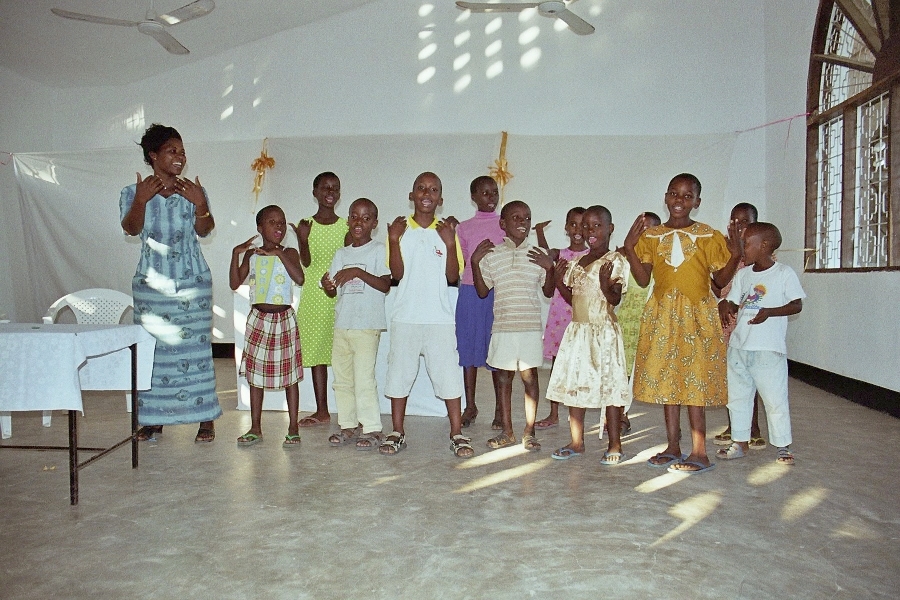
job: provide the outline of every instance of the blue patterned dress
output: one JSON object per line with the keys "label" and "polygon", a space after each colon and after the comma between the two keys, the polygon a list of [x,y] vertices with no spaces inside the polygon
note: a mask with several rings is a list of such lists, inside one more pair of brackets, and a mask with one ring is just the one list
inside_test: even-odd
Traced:
{"label": "blue patterned dress", "polygon": [[[141,325],[157,339],[150,390],[138,393],[138,414],[140,425],[164,425],[210,421],[222,415],[216,392],[211,343],[212,311],[212,283],[210,270],[202,254],[194,227],[195,206],[178,193],[166,198],[156,194],[146,205],[140,258],[132,284],[134,303],[134,322]],[[136,184],[123,189],[120,199],[121,220],[129,211],[135,198]]]}

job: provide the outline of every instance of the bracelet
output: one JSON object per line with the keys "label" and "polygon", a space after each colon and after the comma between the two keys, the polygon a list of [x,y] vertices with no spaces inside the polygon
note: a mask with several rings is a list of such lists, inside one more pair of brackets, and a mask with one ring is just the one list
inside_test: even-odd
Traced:
{"label": "bracelet", "polygon": [[201,215],[196,215],[195,213],[195,218],[207,218],[211,216],[211,214],[209,210],[208,209],[206,213]]}

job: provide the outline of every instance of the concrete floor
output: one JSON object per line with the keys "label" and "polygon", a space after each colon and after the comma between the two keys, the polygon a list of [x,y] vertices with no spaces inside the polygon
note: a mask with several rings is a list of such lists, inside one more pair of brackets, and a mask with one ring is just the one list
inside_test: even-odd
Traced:
{"label": "concrete floor", "polygon": [[[615,469],[597,464],[603,452],[594,427],[585,457],[567,461],[550,460],[551,451],[569,441],[565,426],[540,433],[543,451],[530,455],[517,448],[488,452],[492,403],[484,377],[479,403],[482,413],[470,430],[478,455],[467,462],[454,458],[448,448],[446,419],[418,417],[407,418],[408,449],[393,457],[328,446],[326,427],[303,430],[303,447],[289,452],[281,448],[287,415],[270,411],[262,417],[266,441],[251,448],[236,448],[235,438],[249,426],[249,413],[236,411],[234,369],[229,360],[216,360],[224,415],[217,423],[217,441],[195,446],[195,426],[167,427],[157,443],[142,443],[139,469],[133,471],[125,448],[81,470],[81,504],[69,506],[66,452],[0,451],[0,598],[408,598],[571,598],[584,593],[594,597],[686,599],[705,598],[897,598],[900,594],[900,517],[896,491],[900,442],[899,421],[792,380],[790,386],[797,466],[776,465],[773,447],[740,460],[721,462],[709,473],[688,477],[646,467],[644,460],[665,445],[662,409],[640,404],[632,408],[633,431],[624,442],[630,460]],[[120,439],[129,425],[120,395],[90,394],[80,432],[83,445],[98,445]],[[13,443],[65,443],[65,413],[58,412],[50,429],[41,428],[39,413],[15,414]],[[725,410],[709,411],[709,440],[725,426]],[[523,422],[520,399],[514,413],[518,433]],[[587,413],[590,424],[600,420],[597,411]]]}

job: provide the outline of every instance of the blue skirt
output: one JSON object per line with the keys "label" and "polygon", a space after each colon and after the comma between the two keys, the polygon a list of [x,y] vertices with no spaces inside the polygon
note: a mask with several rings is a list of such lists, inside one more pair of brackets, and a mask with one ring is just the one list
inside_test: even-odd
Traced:
{"label": "blue skirt", "polygon": [[150,286],[145,275],[138,274],[133,278],[134,322],[144,327],[156,340],[151,390],[138,392],[138,416],[140,425],[165,425],[203,422],[215,419],[223,414],[216,394],[211,341],[212,313],[212,284],[210,272],[205,272],[188,282],[180,281],[177,291],[161,290]]}
{"label": "blue skirt", "polygon": [[460,284],[458,290],[458,297],[455,316],[456,325],[457,348],[459,355],[459,364],[463,367],[483,367],[494,370],[486,364],[493,321],[494,290],[492,288],[487,297],[483,299],[479,297],[473,285]]}

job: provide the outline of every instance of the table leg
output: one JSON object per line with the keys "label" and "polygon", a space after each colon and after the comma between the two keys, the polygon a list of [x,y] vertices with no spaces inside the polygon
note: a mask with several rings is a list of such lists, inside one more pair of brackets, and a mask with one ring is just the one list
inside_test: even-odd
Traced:
{"label": "table leg", "polygon": [[68,414],[69,442],[69,459],[70,481],[70,504],[74,506],[78,504],[78,453],[77,430],[77,411],[69,409]]}
{"label": "table leg", "polygon": [[138,364],[137,359],[137,343],[130,345],[131,355],[131,371],[132,375],[131,380],[131,405],[132,453],[132,469],[138,468],[139,450],[139,443],[137,437],[137,432],[139,428],[138,413],[138,402],[137,379]]}

